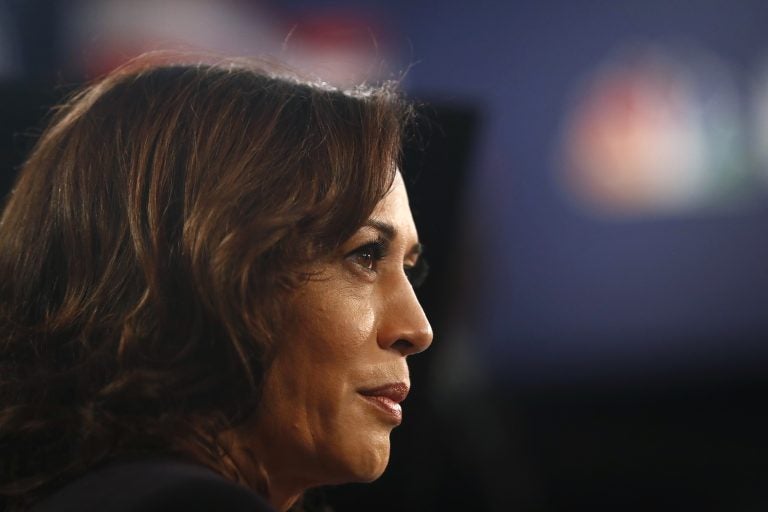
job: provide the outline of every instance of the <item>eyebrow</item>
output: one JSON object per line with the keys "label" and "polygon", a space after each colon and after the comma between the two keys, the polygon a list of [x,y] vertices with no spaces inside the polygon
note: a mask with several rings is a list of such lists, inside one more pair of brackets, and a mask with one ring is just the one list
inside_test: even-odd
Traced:
{"label": "eyebrow", "polygon": [[[364,225],[375,229],[381,233],[388,242],[390,242],[397,237],[397,229],[391,224],[387,222],[375,219],[368,219]],[[423,244],[419,243],[415,243],[408,252],[408,255],[421,255],[423,251]]]}

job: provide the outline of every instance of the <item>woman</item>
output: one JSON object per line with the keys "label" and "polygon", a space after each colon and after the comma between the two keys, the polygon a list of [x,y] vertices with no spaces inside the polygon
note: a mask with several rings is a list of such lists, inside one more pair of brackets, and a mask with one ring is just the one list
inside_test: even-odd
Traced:
{"label": "woman", "polygon": [[406,357],[429,347],[433,333],[412,289],[425,270],[402,178],[397,170],[401,133],[410,109],[389,86],[342,91],[238,64],[196,65],[154,65],[138,61],[106,77],[60,107],[23,168],[0,220],[0,487],[12,510],[169,510],[286,510],[299,503],[304,490],[320,485],[373,480],[383,472],[389,456],[389,433],[402,420],[400,404],[410,387]]}

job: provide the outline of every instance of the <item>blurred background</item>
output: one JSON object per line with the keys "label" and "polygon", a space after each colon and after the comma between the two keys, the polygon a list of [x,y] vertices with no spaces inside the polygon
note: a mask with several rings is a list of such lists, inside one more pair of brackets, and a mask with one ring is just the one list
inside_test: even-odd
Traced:
{"label": "blurred background", "polygon": [[7,193],[15,172],[39,132],[46,109],[73,88],[142,52],[169,48],[220,55],[261,56],[284,62],[337,85],[397,78],[422,113],[404,163],[417,221],[434,273],[420,293],[437,335],[431,350],[412,359],[413,392],[405,404],[405,423],[394,432],[391,468],[378,482],[327,489],[319,497],[339,512],[358,510],[476,510],[480,511],[663,510],[759,511],[768,507],[768,415],[764,398],[768,387],[768,3],[752,0],[644,1],[560,0],[473,2],[353,1],[153,0],[0,0],[0,184]]}

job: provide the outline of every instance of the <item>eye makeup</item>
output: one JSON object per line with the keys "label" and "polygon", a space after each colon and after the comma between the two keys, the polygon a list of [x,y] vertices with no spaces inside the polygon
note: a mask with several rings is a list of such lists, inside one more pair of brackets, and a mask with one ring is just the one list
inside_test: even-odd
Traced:
{"label": "eye makeup", "polygon": [[[353,263],[360,269],[368,273],[375,273],[379,271],[379,263],[387,257],[390,251],[391,239],[385,235],[378,234],[375,238],[360,245],[346,254],[345,258]],[[423,248],[423,244],[415,244],[410,254],[415,254],[418,258],[414,264],[410,265],[408,264],[404,265],[403,269],[407,277],[413,288],[417,288],[423,284],[426,279],[429,272],[429,265],[422,254]]]}
{"label": "eye makeup", "polygon": [[378,238],[361,246],[353,251],[350,255],[357,258],[357,263],[369,270],[377,270],[377,263],[383,259],[388,254],[388,242],[382,239]]}
{"label": "eye makeup", "polygon": [[405,272],[413,288],[419,288],[425,281],[429,272],[429,265],[422,254],[413,266],[405,268]]}

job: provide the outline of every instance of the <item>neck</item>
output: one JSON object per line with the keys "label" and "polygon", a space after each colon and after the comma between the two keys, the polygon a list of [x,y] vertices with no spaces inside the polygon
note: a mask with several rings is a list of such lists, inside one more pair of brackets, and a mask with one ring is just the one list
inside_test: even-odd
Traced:
{"label": "neck", "polygon": [[301,484],[288,475],[283,475],[267,469],[273,467],[265,457],[244,443],[240,442],[239,437],[232,431],[221,435],[218,441],[223,451],[222,462],[231,473],[230,478],[241,483],[256,492],[269,502],[273,508],[279,512],[285,512],[296,503],[304,492],[310,486]]}
{"label": "neck", "polygon": [[297,502],[301,495],[302,494],[294,494],[289,492],[284,494],[276,493],[270,493],[267,499],[274,509],[280,512],[286,512]]}

